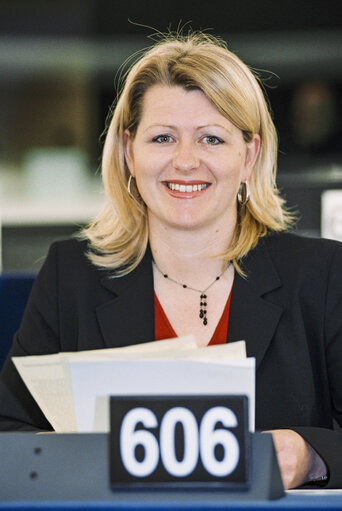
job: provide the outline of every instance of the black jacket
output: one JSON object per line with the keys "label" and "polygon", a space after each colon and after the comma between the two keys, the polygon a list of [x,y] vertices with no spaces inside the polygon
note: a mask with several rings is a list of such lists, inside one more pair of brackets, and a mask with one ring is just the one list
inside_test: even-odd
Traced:
{"label": "black jacket", "polygon": [[[248,356],[256,357],[256,429],[292,428],[302,435],[317,451],[328,464],[330,476],[327,487],[342,487],[342,433],[333,430],[333,417],[342,426],[342,243],[327,240],[303,238],[290,234],[273,234],[262,239],[243,261],[243,268],[247,278],[235,275],[232,293],[227,341],[246,340]],[[51,428],[24,386],[10,360],[11,356],[32,355],[122,346],[154,340],[154,297],[151,253],[148,249],[140,265],[126,277],[114,278],[112,271],[96,268],[86,258],[86,243],[73,240],[53,244],[46,261],[35,283],[19,330],[15,337],[13,346],[0,378],[0,430]]]}

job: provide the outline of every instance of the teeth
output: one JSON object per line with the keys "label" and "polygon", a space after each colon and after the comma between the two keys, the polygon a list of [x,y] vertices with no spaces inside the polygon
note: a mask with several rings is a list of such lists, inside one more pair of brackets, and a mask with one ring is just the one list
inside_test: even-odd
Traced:
{"label": "teeth", "polygon": [[207,189],[208,184],[185,185],[181,185],[177,183],[170,183],[168,182],[166,183],[169,189],[182,192],[190,193],[192,192],[204,190],[206,187]]}

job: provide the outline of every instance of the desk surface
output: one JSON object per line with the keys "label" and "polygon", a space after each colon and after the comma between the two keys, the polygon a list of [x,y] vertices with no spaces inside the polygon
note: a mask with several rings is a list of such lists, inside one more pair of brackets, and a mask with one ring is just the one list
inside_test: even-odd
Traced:
{"label": "desk surface", "polygon": [[137,490],[134,486],[124,490],[111,490],[109,478],[108,434],[75,434],[39,435],[28,433],[1,433],[0,438],[0,511],[24,511],[35,510],[40,511],[67,510],[74,511],[82,509],[98,511],[155,511],[159,510],[168,511],[243,510],[295,510],[342,510],[342,490],[296,490],[286,493],[284,497],[276,500],[266,500],[269,495],[283,495],[279,472],[274,464],[275,454],[270,435],[256,434],[252,436],[251,450],[252,454],[251,486],[248,492],[228,492],[221,487],[217,490],[212,487],[185,490],[183,485],[177,488]]}
{"label": "desk surface", "polygon": [[342,490],[311,491],[304,490],[291,492],[281,499],[272,501],[236,502],[226,502],[223,494],[214,499],[193,494],[182,494],[168,493],[160,494],[156,493],[152,496],[148,494],[131,494],[129,498],[121,498],[113,495],[113,501],[95,502],[91,501],[57,502],[0,502],[0,511],[24,511],[33,510],[42,511],[65,510],[76,511],[82,509],[89,511],[104,511],[108,510],[123,511],[154,511],[158,510],[167,511],[179,511],[232,510],[236,511],[249,510],[319,510],[342,510]]}

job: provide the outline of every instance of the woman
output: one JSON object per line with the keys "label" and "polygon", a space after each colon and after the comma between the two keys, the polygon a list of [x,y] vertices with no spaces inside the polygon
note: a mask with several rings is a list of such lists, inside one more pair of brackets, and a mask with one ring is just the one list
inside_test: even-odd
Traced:
{"label": "woman", "polygon": [[342,436],[332,430],[332,420],[342,418],[342,380],[341,376],[342,344],[342,247],[338,242],[303,239],[285,232],[292,223],[275,186],[276,134],[261,88],[250,70],[220,42],[206,35],[194,34],[186,37],[168,38],[150,49],[130,70],[109,127],[104,148],[102,170],[107,199],[106,206],[99,216],[83,233],[83,239],[54,244],[36,281],[21,325],[2,375],[0,394],[1,429],[51,429],[24,387],[10,361],[10,356],[113,347],[192,333],[200,346],[246,339],[248,356],[255,356],[257,361],[256,428],[272,431],[285,487],[292,488],[311,481],[331,488],[342,486]]}

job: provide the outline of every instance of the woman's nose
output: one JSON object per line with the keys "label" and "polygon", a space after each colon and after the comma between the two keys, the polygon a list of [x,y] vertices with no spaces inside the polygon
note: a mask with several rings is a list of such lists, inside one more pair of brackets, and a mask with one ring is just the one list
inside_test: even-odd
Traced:
{"label": "woman's nose", "polygon": [[175,169],[183,171],[190,171],[198,168],[199,164],[199,159],[195,145],[191,143],[186,143],[182,142],[178,143],[174,153],[173,160],[173,165]]}

